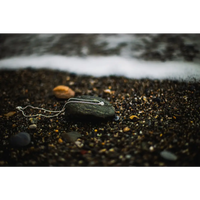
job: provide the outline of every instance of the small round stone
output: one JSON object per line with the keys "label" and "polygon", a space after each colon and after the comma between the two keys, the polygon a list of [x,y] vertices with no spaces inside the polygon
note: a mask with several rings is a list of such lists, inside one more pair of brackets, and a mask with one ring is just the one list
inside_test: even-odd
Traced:
{"label": "small round stone", "polygon": [[129,127],[125,127],[123,130],[123,132],[127,132],[131,130],[130,129]]}
{"label": "small round stone", "polygon": [[31,129],[36,129],[37,127],[37,125],[36,124],[32,124],[28,127]]}
{"label": "small round stone", "polygon": [[14,146],[20,146],[18,147],[26,146],[31,142],[31,138],[29,133],[23,132],[21,132],[15,135],[10,138],[10,144]]}
{"label": "small round stone", "polygon": [[173,161],[177,160],[177,156],[174,154],[166,150],[162,150],[164,151],[160,152],[161,157],[163,157],[165,159]]}
{"label": "small round stone", "polygon": [[55,87],[53,90],[54,95],[58,98],[61,99],[67,99],[75,96],[75,92],[70,88],[66,86],[62,85],[58,85],[60,86]]}
{"label": "small round stone", "polygon": [[129,155],[128,153],[125,157],[127,158],[125,159],[130,159],[131,157],[130,153]]}
{"label": "small round stone", "polygon": [[152,147],[151,145],[149,148],[150,151],[153,151],[154,149],[153,145]]}
{"label": "small round stone", "polygon": [[63,141],[60,137],[58,140],[58,143],[62,144],[63,142]]}

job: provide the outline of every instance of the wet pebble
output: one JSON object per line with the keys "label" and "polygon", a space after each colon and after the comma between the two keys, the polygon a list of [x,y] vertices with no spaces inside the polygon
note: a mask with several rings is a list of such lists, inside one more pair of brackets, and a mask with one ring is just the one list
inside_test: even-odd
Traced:
{"label": "wet pebble", "polygon": [[130,129],[129,127],[125,127],[123,130],[123,132],[127,132],[131,130]]}
{"label": "wet pebble", "polygon": [[54,95],[58,98],[61,99],[67,99],[75,96],[75,92],[70,88],[66,86],[62,85],[58,85],[60,86],[55,87],[53,90]]}
{"label": "wet pebble", "polygon": [[[99,97],[93,96],[84,95],[79,97],[81,99],[85,99],[80,101],[79,100],[80,103],[76,102],[77,103],[72,103],[67,105],[67,112],[65,113],[67,118],[74,119],[93,120],[105,120],[112,119],[115,115],[115,108],[106,100]],[[86,103],[81,103],[81,102],[88,102]],[[99,103],[100,101],[101,105],[97,103]],[[95,102],[96,100],[96,104]]]}
{"label": "wet pebble", "polygon": [[31,138],[29,133],[23,132],[21,132],[15,135],[10,138],[10,144],[14,146],[20,146],[18,147],[26,146],[31,142]]}
{"label": "wet pebble", "polygon": [[29,127],[29,129],[36,129],[37,127],[37,125],[35,124],[31,124]]}
{"label": "wet pebble", "polygon": [[163,157],[165,159],[173,161],[177,160],[177,156],[174,154],[168,151],[164,150],[165,151],[160,152],[161,157]]}
{"label": "wet pebble", "polygon": [[77,138],[81,137],[81,134],[79,132],[73,131],[71,132],[66,132],[62,134],[62,137],[65,141],[70,142],[74,142],[78,139]]}

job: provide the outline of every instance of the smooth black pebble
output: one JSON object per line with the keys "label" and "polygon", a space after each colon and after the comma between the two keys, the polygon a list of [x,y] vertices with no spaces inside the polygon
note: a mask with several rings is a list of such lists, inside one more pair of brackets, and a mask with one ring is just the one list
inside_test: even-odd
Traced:
{"label": "smooth black pebble", "polygon": [[10,144],[14,146],[23,147],[21,146],[26,146],[31,142],[31,138],[29,133],[23,132],[21,132],[15,135],[10,138]]}

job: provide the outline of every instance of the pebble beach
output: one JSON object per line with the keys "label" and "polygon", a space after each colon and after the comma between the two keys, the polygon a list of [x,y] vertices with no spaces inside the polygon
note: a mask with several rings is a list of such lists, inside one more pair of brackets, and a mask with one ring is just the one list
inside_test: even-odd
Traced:
{"label": "pebble beach", "polygon": [[[85,76],[80,76],[63,72],[48,70],[39,70],[25,69],[27,70],[9,71],[1,71],[1,78],[0,82],[1,88],[1,115],[0,119],[1,129],[1,144],[0,148],[1,160],[0,164],[8,166],[106,166],[198,166],[200,163],[200,151],[199,147],[200,139],[199,135],[200,83],[198,82],[187,83],[167,80],[163,81],[141,80],[133,80],[122,77],[107,77],[97,78]],[[42,117],[35,122],[31,122],[30,118],[25,118],[22,113],[16,110],[16,106],[35,105],[51,110],[61,110],[66,100],[58,100],[52,93],[52,88],[61,83],[64,85],[68,85],[79,95],[99,96],[105,99],[111,103],[115,109],[116,115],[113,119],[105,122],[75,121],[71,121],[63,115],[49,119]],[[11,136],[21,132],[25,132],[29,133],[31,137],[31,141],[28,146],[17,148],[10,145],[9,140]],[[62,134],[73,131],[77,132],[80,134],[77,140],[82,145],[77,145],[75,142],[65,141]],[[177,158],[171,161],[170,156],[162,155],[163,150],[169,152]],[[33,114],[34,110],[28,109],[29,114]],[[35,124],[35,128],[31,128],[31,124]]]}
{"label": "pebble beach", "polygon": [[[114,75],[102,76],[86,75],[60,70],[44,68],[34,68],[28,66],[24,68],[15,69],[1,68],[0,73],[0,86],[1,90],[0,97],[0,166],[7,166],[200,166],[200,137],[199,133],[200,109],[200,83],[198,79],[192,78],[186,81],[181,79],[177,80],[173,79],[129,78],[122,75]],[[101,98],[110,103],[114,109],[114,115],[107,120],[86,120],[70,118],[70,114],[66,117],[68,112],[67,105],[64,113],[52,118],[39,117],[27,118],[15,107],[31,105],[54,111],[60,111],[68,99],[59,99],[54,95],[53,89],[59,85],[69,86],[77,98],[84,95]],[[143,52],[140,56],[144,59],[158,60],[162,62],[167,59],[174,60],[182,59],[187,62],[198,62],[198,44],[191,46],[180,44],[182,40],[175,34],[168,43],[163,35],[156,38],[162,38],[168,45],[164,54]],[[2,36],[1,41],[4,45],[0,51],[9,52],[0,55],[4,58],[15,55],[21,50],[11,51],[6,46],[6,36]],[[90,45],[92,52],[101,54],[117,54],[117,49],[112,47],[112,51],[97,51],[95,46]],[[92,40],[94,36],[85,35],[80,41],[71,36],[78,46],[83,45],[84,41]],[[30,108],[25,111],[29,115],[41,112]],[[53,53],[60,49],[51,46]],[[193,35],[190,40],[195,41],[198,37]],[[150,44],[147,40],[146,46],[148,51]],[[126,44],[120,43],[120,49]],[[82,55],[83,51],[78,51]],[[178,48],[180,46],[180,55]]]}

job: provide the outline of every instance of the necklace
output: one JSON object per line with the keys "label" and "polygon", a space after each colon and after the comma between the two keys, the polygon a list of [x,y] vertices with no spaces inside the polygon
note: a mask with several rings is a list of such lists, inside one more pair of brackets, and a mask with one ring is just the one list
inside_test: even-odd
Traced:
{"label": "necklace", "polygon": [[[48,118],[55,117],[59,115],[65,111],[65,108],[67,104],[72,103],[77,103],[88,104],[104,106],[104,102],[103,101],[95,100],[91,100],[76,98],[70,98],[64,105],[62,109],[59,111],[53,111],[42,108],[31,106],[33,105],[28,105],[24,107],[18,106],[15,108],[20,111],[21,111],[24,117],[44,117]],[[37,114],[33,115],[26,115],[24,112],[24,110],[28,108],[28,107],[33,109],[40,110],[44,111],[44,112],[55,113],[54,115]]]}

